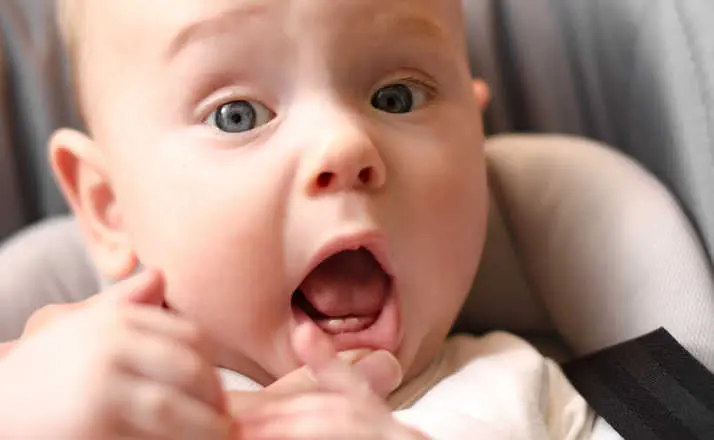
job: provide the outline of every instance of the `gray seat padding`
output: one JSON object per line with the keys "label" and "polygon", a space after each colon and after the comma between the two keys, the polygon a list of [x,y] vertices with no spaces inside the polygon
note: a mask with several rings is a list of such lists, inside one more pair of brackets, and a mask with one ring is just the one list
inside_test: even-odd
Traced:
{"label": "gray seat padding", "polygon": [[81,301],[98,292],[100,284],[98,275],[91,262],[73,217],[65,216],[42,222],[17,234],[0,246],[0,341],[13,339],[19,336],[27,320],[34,311],[48,304],[60,304]]}

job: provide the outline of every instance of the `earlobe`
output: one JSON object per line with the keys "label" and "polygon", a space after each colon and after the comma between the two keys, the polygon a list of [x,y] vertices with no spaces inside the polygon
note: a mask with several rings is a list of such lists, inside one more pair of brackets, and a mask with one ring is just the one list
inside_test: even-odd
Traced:
{"label": "earlobe", "polygon": [[489,87],[485,81],[478,79],[473,81],[473,90],[479,106],[482,112],[486,110],[491,100],[491,96]]}
{"label": "earlobe", "polygon": [[77,219],[95,263],[104,276],[114,280],[128,277],[137,267],[137,259],[127,233],[124,228],[123,221],[108,174],[103,153],[89,136],[77,131],[64,129],[56,132],[51,139],[49,153],[52,168],[57,181]]}

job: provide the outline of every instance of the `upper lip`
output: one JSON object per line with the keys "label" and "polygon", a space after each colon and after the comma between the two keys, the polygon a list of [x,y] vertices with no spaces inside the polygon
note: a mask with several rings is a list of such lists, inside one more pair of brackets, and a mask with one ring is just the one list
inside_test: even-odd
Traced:
{"label": "upper lip", "polygon": [[318,266],[331,257],[345,251],[364,249],[370,252],[389,278],[393,277],[393,268],[390,261],[385,237],[377,231],[371,230],[367,230],[338,236],[329,240],[321,246],[310,261],[305,272],[299,282],[302,283]]}

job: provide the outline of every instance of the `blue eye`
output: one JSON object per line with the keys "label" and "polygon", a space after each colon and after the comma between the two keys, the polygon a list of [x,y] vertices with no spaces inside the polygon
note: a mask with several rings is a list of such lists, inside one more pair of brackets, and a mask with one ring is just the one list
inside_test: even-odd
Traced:
{"label": "blue eye", "polygon": [[420,106],[427,100],[427,92],[416,87],[403,84],[393,84],[382,88],[377,91],[372,98],[371,104],[376,109],[393,114],[399,114],[410,113],[416,108]]}
{"label": "blue eye", "polygon": [[272,112],[260,103],[243,100],[229,102],[222,105],[209,116],[208,123],[214,126],[220,130],[227,133],[243,133],[254,129],[269,122],[275,116]]}

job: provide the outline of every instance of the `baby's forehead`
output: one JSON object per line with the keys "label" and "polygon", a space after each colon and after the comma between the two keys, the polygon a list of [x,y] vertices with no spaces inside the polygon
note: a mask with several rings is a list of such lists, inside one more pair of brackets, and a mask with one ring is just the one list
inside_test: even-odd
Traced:
{"label": "baby's forehead", "polygon": [[64,0],[81,6],[73,9],[82,9],[86,27],[91,31],[106,33],[110,31],[115,42],[122,42],[128,45],[145,44],[153,42],[176,46],[189,36],[199,33],[211,33],[226,27],[250,28],[244,24],[259,20],[263,27],[253,26],[253,31],[296,39],[308,28],[337,28],[346,29],[379,25],[397,35],[402,31],[407,31],[456,36],[457,41],[462,33],[461,0],[224,0],[138,0],[104,1]]}

